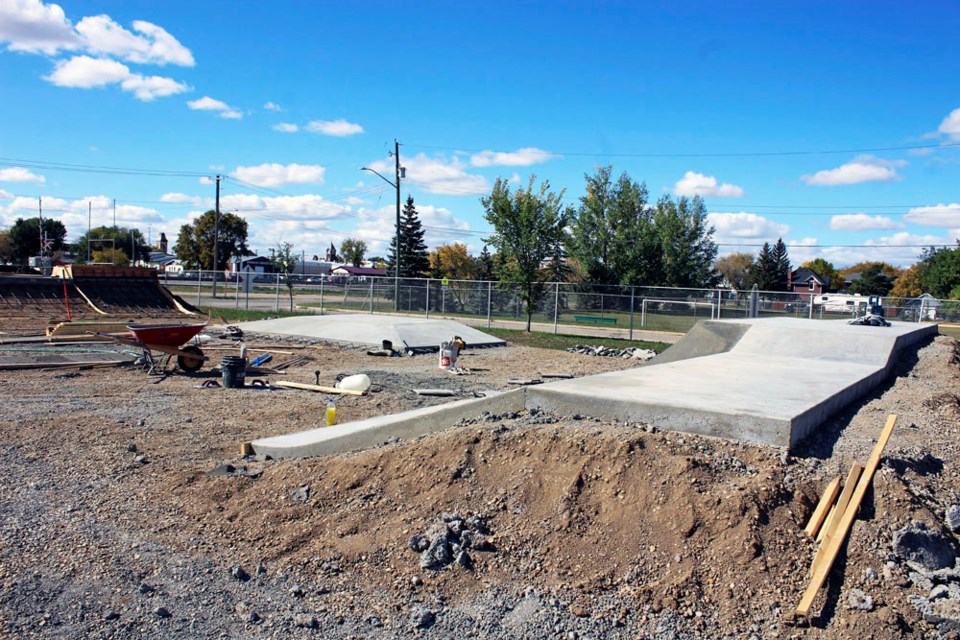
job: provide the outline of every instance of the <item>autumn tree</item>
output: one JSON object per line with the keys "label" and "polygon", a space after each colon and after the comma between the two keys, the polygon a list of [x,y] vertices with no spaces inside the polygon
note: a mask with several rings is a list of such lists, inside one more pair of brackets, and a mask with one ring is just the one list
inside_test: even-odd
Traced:
{"label": "autumn tree", "polygon": [[829,287],[832,291],[843,287],[844,280],[839,271],[835,268],[833,264],[823,258],[817,258],[802,263],[801,267],[809,269],[822,278],[829,280]]}
{"label": "autumn tree", "polygon": [[232,257],[244,255],[248,249],[246,245],[248,228],[246,220],[231,213],[220,213],[217,264],[214,264],[214,255],[216,212],[209,210],[197,218],[193,223],[181,226],[174,252],[186,267],[208,270],[223,271]]}
{"label": "autumn tree", "polygon": [[753,282],[752,277],[752,272],[754,264],[754,258],[752,254],[744,252],[740,252],[727,255],[718,259],[715,264],[715,269],[723,278],[728,286],[740,292],[748,290],[752,287]]}
{"label": "autumn tree", "polygon": [[3,229],[0,233],[0,265],[13,259],[13,245],[10,239],[9,231]]}
{"label": "autumn tree", "polygon": [[518,187],[515,192],[511,192],[508,181],[498,178],[489,197],[481,199],[487,222],[494,228],[494,233],[484,241],[495,247],[506,261],[499,271],[501,285],[516,287],[527,314],[526,330],[531,331],[532,315],[546,293],[545,283],[548,279],[548,274],[541,265],[550,257],[558,240],[562,235],[572,211],[563,209],[562,204],[563,191],[557,193],[551,192],[548,180],[541,183],[539,190],[534,191],[535,176],[531,176],[526,188]]}
{"label": "autumn tree", "polygon": [[340,252],[343,261],[350,264],[355,267],[361,267],[367,250],[367,246],[365,241],[351,238],[345,238],[341,244]]}
{"label": "autumn tree", "polygon": [[921,278],[921,263],[917,263],[902,271],[901,275],[896,280],[892,288],[888,295],[899,298],[914,298],[924,294],[923,284]]}
{"label": "autumn tree", "polygon": [[876,263],[862,272],[859,279],[850,284],[849,290],[853,293],[872,295],[886,295],[892,287],[893,283],[890,277],[883,273],[881,263]]}
{"label": "autumn tree", "polygon": [[460,243],[439,245],[429,255],[430,273],[433,278],[447,278],[451,281],[447,287],[460,310],[462,310],[472,288],[471,283],[463,281],[473,280],[476,275],[476,262],[468,253],[466,244]]}
{"label": "autumn tree", "polygon": [[92,261],[95,263],[106,264],[110,264],[121,267],[125,267],[130,266],[131,261],[126,252],[121,249],[111,246],[107,246],[100,249],[96,249],[92,250]]}

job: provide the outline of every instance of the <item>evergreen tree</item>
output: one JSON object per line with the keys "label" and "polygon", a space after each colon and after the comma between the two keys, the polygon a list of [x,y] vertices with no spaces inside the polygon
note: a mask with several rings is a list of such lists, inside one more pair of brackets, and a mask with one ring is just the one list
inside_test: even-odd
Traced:
{"label": "evergreen tree", "polygon": [[494,257],[490,252],[486,243],[476,260],[477,263],[476,268],[477,278],[482,281],[487,281],[494,280],[496,276],[495,271]]}
{"label": "evergreen tree", "polygon": [[[430,269],[429,256],[424,238],[425,233],[414,205],[414,200],[412,196],[408,197],[401,213],[399,237],[400,235],[400,277],[423,277]],[[391,242],[388,252],[387,263],[387,269],[389,276],[394,274],[397,262],[397,239],[396,234]]]}
{"label": "evergreen tree", "polygon": [[752,272],[752,282],[762,291],[778,291],[779,282],[778,265],[773,250],[767,242],[765,242],[754,264]]}
{"label": "evergreen tree", "polygon": [[773,290],[788,290],[788,285],[790,278],[791,266],[786,246],[781,237],[779,238],[772,250],[772,255],[776,265],[777,287]]}

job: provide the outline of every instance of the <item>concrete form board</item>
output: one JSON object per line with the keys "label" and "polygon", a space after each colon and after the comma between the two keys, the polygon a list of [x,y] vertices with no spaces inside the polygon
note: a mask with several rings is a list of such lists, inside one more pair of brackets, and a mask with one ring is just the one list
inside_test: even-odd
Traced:
{"label": "concrete form board", "polygon": [[438,349],[440,343],[458,335],[470,346],[505,346],[505,341],[453,320],[400,317],[372,314],[338,314],[333,315],[308,315],[250,322],[239,325],[243,331],[317,338],[345,344],[355,344],[380,347],[383,340],[390,340],[396,349]]}
{"label": "concrete form board", "polygon": [[484,412],[497,414],[520,411],[524,406],[523,389],[504,392],[492,392],[484,398],[472,398],[391,415],[378,416],[364,420],[257,440],[251,443],[254,453],[267,454],[275,458],[289,458],[327,455],[380,445],[392,437],[409,439],[451,428],[458,420],[478,418]]}

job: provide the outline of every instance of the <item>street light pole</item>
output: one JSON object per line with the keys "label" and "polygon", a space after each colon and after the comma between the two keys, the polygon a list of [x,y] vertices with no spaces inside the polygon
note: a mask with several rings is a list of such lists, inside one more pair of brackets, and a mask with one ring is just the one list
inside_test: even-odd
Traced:
{"label": "street light pole", "polygon": [[220,186],[221,176],[217,174],[216,179],[215,221],[214,240],[213,273],[212,296],[215,300],[217,292],[216,288],[217,282],[217,271],[219,235],[220,209]]}
{"label": "street light pole", "polygon": [[401,247],[400,242],[401,202],[401,193],[400,186],[405,168],[400,166],[399,151],[399,143],[395,138],[395,148],[393,154],[395,158],[395,181],[392,181],[373,169],[366,167],[362,167],[359,169],[373,173],[395,188],[396,194],[396,224],[395,247],[395,310],[399,310],[399,291],[400,261]]}

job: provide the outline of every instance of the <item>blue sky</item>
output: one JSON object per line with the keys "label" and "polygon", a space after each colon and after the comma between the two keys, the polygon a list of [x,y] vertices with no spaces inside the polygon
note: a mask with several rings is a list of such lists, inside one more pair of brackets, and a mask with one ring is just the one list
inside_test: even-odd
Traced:
{"label": "blue sky", "polygon": [[201,2],[41,2],[37,0],[0,0],[0,227],[35,214],[39,196],[47,213],[66,223],[71,240],[86,231],[89,202],[94,225],[112,223],[115,198],[118,223],[175,239],[179,227],[213,205],[212,175],[223,174],[222,210],[235,211],[250,222],[250,245],[261,253],[284,241],[310,256],[347,237],[363,238],[373,254],[384,254],[393,230],[394,189],[358,167],[369,166],[392,175],[392,139],[398,138],[407,175],[401,193],[414,196],[432,246],[462,240],[476,253],[488,228],[480,201],[498,175],[524,185],[532,173],[563,190],[572,205],[584,194],[584,174],[605,163],[647,183],[652,199],[666,193],[705,196],[722,254],[785,238],[794,262],[822,256],[841,266],[869,258],[910,265],[925,244],[954,244],[960,232],[960,5],[951,2],[553,3]]}

